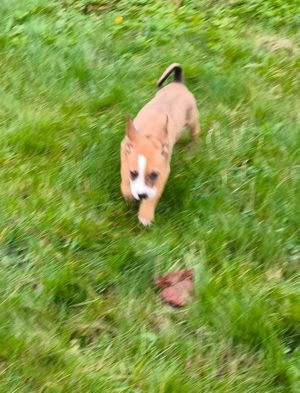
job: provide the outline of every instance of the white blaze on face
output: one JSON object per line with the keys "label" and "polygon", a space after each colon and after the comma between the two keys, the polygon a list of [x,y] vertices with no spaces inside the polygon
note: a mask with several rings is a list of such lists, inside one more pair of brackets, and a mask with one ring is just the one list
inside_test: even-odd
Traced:
{"label": "white blaze on face", "polygon": [[140,200],[140,199],[139,195],[144,194],[146,194],[149,199],[154,197],[154,196],[156,192],[156,188],[154,187],[149,187],[145,182],[145,173],[146,165],[147,161],[145,156],[141,155],[138,155],[138,175],[136,179],[132,180],[130,180],[131,192],[134,198],[138,200]]}

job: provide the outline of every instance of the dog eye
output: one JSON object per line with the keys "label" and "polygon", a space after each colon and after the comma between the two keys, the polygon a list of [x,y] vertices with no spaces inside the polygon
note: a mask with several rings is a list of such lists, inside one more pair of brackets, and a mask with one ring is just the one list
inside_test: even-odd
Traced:
{"label": "dog eye", "polygon": [[136,171],[130,171],[130,176],[132,180],[136,179],[138,175],[138,172]]}
{"label": "dog eye", "polygon": [[153,171],[153,173],[152,171],[149,175],[149,179],[153,181],[157,179],[158,175],[159,175],[158,172]]}

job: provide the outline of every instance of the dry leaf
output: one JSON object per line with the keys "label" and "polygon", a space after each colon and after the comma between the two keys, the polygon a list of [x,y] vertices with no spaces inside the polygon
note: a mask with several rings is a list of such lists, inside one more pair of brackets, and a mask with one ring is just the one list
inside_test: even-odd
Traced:
{"label": "dry leaf", "polygon": [[192,279],[193,274],[192,269],[183,269],[175,273],[169,273],[164,276],[160,277],[155,280],[155,284],[160,287],[163,288],[173,285],[185,279]]}
{"label": "dry leaf", "polygon": [[155,280],[155,284],[162,288],[160,296],[164,302],[173,306],[180,307],[186,305],[189,297],[193,291],[193,274],[192,269],[184,269],[174,273],[169,273],[166,275]]}

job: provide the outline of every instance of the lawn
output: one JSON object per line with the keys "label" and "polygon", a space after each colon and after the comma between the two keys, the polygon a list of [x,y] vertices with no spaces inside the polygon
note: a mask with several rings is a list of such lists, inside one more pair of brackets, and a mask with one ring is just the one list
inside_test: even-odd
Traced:
{"label": "lawn", "polygon": [[[300,200],[300,72],[300,16],[298,0],[219,0],[186,0],[176,5],[170,1],[1,0],[0,7],[0,177],[1,216],[0,229],[0,392],[93,393],[125,393],[300,392]],[[193,149],[187,133],[175,148],[170,178],[158,207],[154,224],[145,230],[137,221],[137,206],[127,206],[119,192],[119,145],[123,136],[126,113],[132,116],[156,93],[156,80],[171,62],[182,63],[187,85],[197,98],[202,127],[200,144]],[[187,307],[174,309],[161,303],[153,280],[162,273],[186,267],[195,269],[195,294]]]}

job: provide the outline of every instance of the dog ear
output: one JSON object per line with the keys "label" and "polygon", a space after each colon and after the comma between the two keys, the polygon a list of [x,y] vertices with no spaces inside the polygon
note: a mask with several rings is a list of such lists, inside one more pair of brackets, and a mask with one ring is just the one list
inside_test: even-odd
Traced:
{"label": "dog ear", "polygon": [[127,116],[126,133],[127,137],[131,140],[133,140],[135,138],[136,134],[136,130],[133,123],[132,119],[128,116]]}
{"label": "dog ear", "polygon": [[130,142],[130,140],[128,139],[125,144],[125,151],[127,154],[131,153],[132,145]]}
{"label": "dog ear", "polygon": [[169,119],[167,114],[166,123],[164,129],[164,133],[166,135],[164,135],[166,139],[168,136],[168,131]]}
{"label": "dog ear", "polygon": [[168,143],[164,143],[162,144],[162,148],[161,152],[163,156],[167,159],[169,156],[169,145]]}

